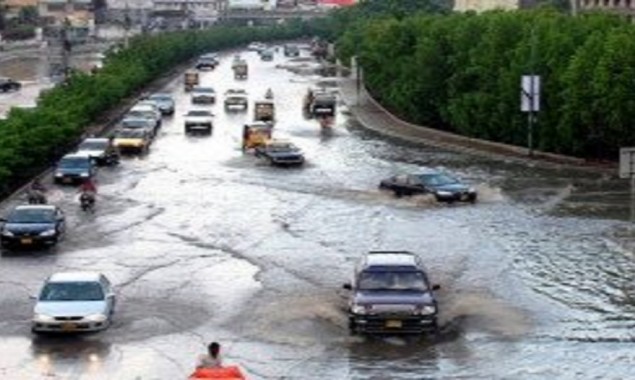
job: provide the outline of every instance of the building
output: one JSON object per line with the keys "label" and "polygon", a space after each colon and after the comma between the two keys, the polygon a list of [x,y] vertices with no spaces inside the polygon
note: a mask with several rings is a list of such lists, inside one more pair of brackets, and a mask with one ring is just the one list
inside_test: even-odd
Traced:
{"label": "building", "polygon": [[18,16],[20,12],[23,8],[31,7],[38,8],[39,0],[2,0],[1,2],[4,6],[6,10],[6,18],[13,18]]}
{"label": "building", "polygon": [[577,0],[578,8],[583,11],[598,10],[603,10],[635,15],[635,0]]}
{"label": "building", "polygon": [[454,5],[454,10],[462,12],[469,11],[481,12],[489,10],[499,9],[508,10],[512,10],[520,8],[522,4],[522,0],[455,0]]}
{"label": "building", "polygon": [[47,30],[58,28],[66,24],[72,39],[84,39],[94,34],[95,16],[93,5],[93,0],[40,0],[38,9],[39,15],[45,29],[43,33],[48,34]]}
{"label": "building", "polygon": [[228,0],[152,0],[153,6],[153,15],[180,15],[185,18],[188,22],[194,26],[203,27],[209,26],[215,23],[218,19],[220,14],[227,9]]}

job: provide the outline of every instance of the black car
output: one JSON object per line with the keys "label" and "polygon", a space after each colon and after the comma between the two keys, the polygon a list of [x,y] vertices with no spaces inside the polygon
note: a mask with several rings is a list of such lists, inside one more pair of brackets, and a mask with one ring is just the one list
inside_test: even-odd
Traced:
{"label": "black car", "polygon": [[214,54],[207,54],[200,57],[195,66],[197,70],[208,69],[213,70],[219,64],[218,57]]}
{"label": "black car", "polygon": [[94,176],[96,172],[96,166],[90,155],[85,152],[79,153],[65,155],[59,162],[56,167],[54,174],[54,181],[57,183],[76,184]]}
{"label": "black car", "polygon": [[22,205],[14,208],[7,218],[0,219],[3,223],[0,234],[0,242],[3,248],[24,248],[53,246],[63,237],[65,230],[65,218],[63,212],[58,207],[51,205]]}
{"label": "black car", "polygon": [[303,165],[305,161],[302,151],[296,146],[290,142],[275,140],[269,140],[265,144],[255,147],[255,153],[256,157],[261,157],[269,161],[270,165],[282,166]]}
{"label": "black car", "polygon": [[283,49],[285,57],[297,57],[300,55],[300,51],[298,46],[296,45],[286,44]]}
{"label": "black car", "polygon": [[396,196],[400,196],[421,194],[433,194],[438,201],[451,203],[457,201],[475,202],[477,198],[477,193],[475,189],[461,182],[456,178],[444,173],[438,172],[429,172],[427,173],[398,175],[381,181],[379,188],[393,191]]}
{"label": "black car", "polygon": [[349,316],[349,328],[352,333],[415,333],[436,332],[438,328],[437,320],[438,314],[438,306],[434,291],[440,289],[439,285],[431,285],[426,272],[419,258],[411,252],[379,251],[373,251],[364,255],[354,271],[353,282],[344,284],[343,288],[350,291],[348,312]]}
{"label": "black car", "polygon": [[16,91],[20,90],[22,85],[18,82],[9,78],[4,77],[0,77],[0,91],[3,92]]}

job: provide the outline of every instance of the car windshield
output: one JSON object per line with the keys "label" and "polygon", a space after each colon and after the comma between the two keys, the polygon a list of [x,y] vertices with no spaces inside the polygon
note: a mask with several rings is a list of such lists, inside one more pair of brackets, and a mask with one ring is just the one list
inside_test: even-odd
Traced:
{"label": "car windshield", "polygon": [[420,175],[419,177],[424,184],[431,186],[440,186],[459,183],[457,179],[447,175],[443,174],[428,174],[424,175]]}
{"label": "car windshield", "polygon": [[172,97],[170,95],[164,94],[155,94],[149,97],[149,99],[153,101],[168,102],[172,101]]}
{"label": "car windshield", "polygon": [[144,132],[143,130],[133,129],[121,129],[116,132],[116,138],[130,139],[143,138],[144,136]]}
{"label": "car windshield", "polygon": [[108,146],[108,141],[106,140],[104,141],[86,141],[82,142],[79,146],[79,150],[105,150]]}
{"label": "car windshield", "polygon": [[196,117],[209,117],[212,115],[208,112],[210,111],[189,111],[187,115],[187,116]]}
{"label": "car windshield", "polygon": [[266,148],[272,152],[290,152],[295,151],[298,149],[296,147],[291,144],[275,144],[274,145],[270,145]]}
{"label": "car windshield", "polygon": [[40,301],[100,301],[105,299],[101,285],[97,282],[48,282],[43,289],[39,298]]}
{"label": "car windshield", "polygon": [[154,114],[152,110],[132,110],[134,111],[129,111],[127,114],[128,117],[143,118],[153,118]]}
{"label": "car windshield", "polygon": [[143,128],[148,127],[148,123],[147,119],[124,119],[122,122],[122,126],[126,128]]}
{"label": "car windshield", "polygon": [[200,88],[196,88],[192,91],[199,93],[213,93],[215,92],[213,88],[212,88],[198,87]]}
{"label": "car windshield", "polygon": [[368,272],[362,272],[360,275],[358,288],[361,290],[408,290],[425,291],[427,288],[424,276],[421,272],[409,271],[370,271]]}
{"label": "car windshield", "polygon": [[54,210],[50,209],[16,209],[11,213],[7,219],[9,223],[51,223],[55,221],[55,214]]}
{"label": "car windshield", "polygon": [[90,159],[81,157],[75,157],[73,158],[63,158],[59,163],[59,168],[72,169],[88,169],[90,166]]}

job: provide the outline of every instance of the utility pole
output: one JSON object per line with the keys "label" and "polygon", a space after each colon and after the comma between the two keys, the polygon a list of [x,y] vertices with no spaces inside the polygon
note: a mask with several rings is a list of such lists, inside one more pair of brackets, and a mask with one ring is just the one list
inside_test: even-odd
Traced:
{"label": "utility pole", "polygon": [[126,4],[124,18],[124,48],[127,49],[129,45],[129,32],[131,28],[131,24],[132,24],[130,16],[130,11],[129,6],[127,1]]}
{"label": "utility pole", "polygon": [[71,24],[67,15],[63,20],[60,33],[61,45],[61,59],[62,73],[63,81],[66,81],[68,79],[70,72],[70,56],[72,49],[72,45],[70,37],[70,30]]}
{"label": "utility pole", "polygon": [[571,15],[575,18],[578,14],[580,3],[579,5],[579,0],[570,0]]}

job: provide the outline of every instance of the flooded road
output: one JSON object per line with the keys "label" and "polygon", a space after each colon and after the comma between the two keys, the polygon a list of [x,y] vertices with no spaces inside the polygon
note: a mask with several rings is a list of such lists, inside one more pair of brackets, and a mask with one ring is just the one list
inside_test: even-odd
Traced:
{"label": "flooded road", "polygon": [[[384,139],[360,128],[341,105],[332,133],[322,134],[316,122],[302,119],[301,104],[306,89],[324,78],[314,74],[316,66],[310,59],[285,60],[279,52],[273,62],[261,62],[255,52],[242,52],[251,67],[247,81],[234,81],[230,68],[231,54],[225,55],[216,71],[202,73],[202,83],[214,86],[218,95],[230,88],[246,88],[252,101],[263,96],[267,88],[273,88],[277,110],[275,137],[287,138],[303,148],[308,162],[303,168],[274,168],[240,150],[242,125],[253,117],[251,106],[247,113],[224,113],[221,101],[214,105],[215,125],[212,137],[185,136],[182,115],[192,107],[179,77],[165,88],[177,97],[177,112],[165,122],[148,155],[124,160],[118,168],[103,168],[98,175],[99,197],[96,215],[80,213],[73,188],[53,187],[48,198],[65,208],[70,227],[66,240],[50,252],[3,253],[0,262],[0,379],[184,379],[191,372],[197,356],[212,339],[222,342],[225,363],[240,365],[252,379],[546,379],[631,378],[635,361],[635,287],[631,278],[635,270],[632,250],[623,244],[627,209],[625,185],[609,178],[567,170],[548,170],[489,160]],[[422,257],[434,282],[443,286],[439,293],[442,333],[438,339],[391,337],[378,338],[349,336],[341,284],[350,279],[355,262],[365,251],[380,250],[411,250]],[[32,304],[28,298],[50,273],[69,270],[98,270],[108,275],[118,291],[118,306],[113,327],[103,333],[76,336],[35,337],[29,332]],[[397,172],[415,171],[425,166],[450,170],[479,188],[480,201],[473,205],[440,205],[423,196],[400,200],[377,190],[378,181]]]}

